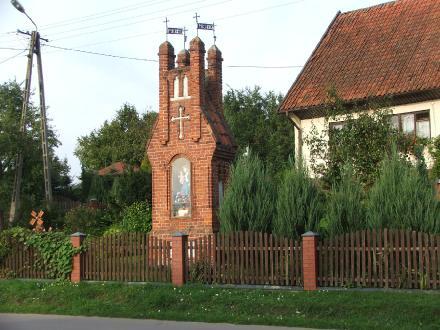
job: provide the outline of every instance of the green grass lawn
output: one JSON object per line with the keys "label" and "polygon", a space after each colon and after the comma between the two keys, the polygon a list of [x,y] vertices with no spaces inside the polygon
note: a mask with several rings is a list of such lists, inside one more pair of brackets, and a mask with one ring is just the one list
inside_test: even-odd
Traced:
{"label": "green grass lawn", "polygon": [[75,285],[69,283],[7,280],[0,281],[0,312],[25,313],[48,313],[55,314],[157,319],[214,322],[224,322],[242,324],[256,324],[348,329],[368,329],[375,328],[386,329],[440,329],[440,294],[419,292],[324,291],[314,292],[250,289],[234,289],[192,285],[181,288],[175,288],[170,285],[132,285],[113,283],[83,283]]}

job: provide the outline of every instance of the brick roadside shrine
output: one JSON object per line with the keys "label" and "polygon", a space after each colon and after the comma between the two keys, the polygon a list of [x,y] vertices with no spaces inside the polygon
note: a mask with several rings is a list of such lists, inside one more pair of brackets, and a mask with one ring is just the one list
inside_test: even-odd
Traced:
{"label": "brick roadside shrine", "polygon": [[169,239],[174,232],[182,232],[188,234],[190,239],[219,231],[218,208],[222,201],[231,162],[234,158],[237,147],[223,114],[222,87],[222,54],[215,44],[207,51],[207,69],[205,69],[205,45],[198,36],[190,41],[190,49],[179,52],[176,63],[173,45],[167,41],[161,44],[159,48],[159,115],[154,127],[152,136],[147,145],[147,154],[151,163],[153,183],[152,200],[152,235]]}

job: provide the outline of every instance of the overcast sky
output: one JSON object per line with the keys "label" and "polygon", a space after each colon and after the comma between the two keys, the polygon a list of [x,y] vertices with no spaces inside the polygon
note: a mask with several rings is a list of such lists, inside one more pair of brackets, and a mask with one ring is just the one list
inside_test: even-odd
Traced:
{"label": "overcast sky", "polygon": [[[165,40],[164,18],[168,17],[170,27],[187,27],[189,42],[196,34],[194,16],[195,11],[200,15],[199,22],[216,24],[217,44],[224,56],[224,89],[260,86],[266,91],[270,90],[286,94],[301,68],[236,68],[228,66],[252,65],[261,66],[303,66],[338,10],[345,11],[366,7],[383,2],[375,0],[211,0],[125,0],[59,0],[19,0],[36,23],[42,36],[50,40],[50,45],[129,57],[157,60],[158,45]],[[73,154],[78,138],[101,126],[104,120],[113,118],[117,110],[126,102],[135,105],[139,112],[158,109],[158,66],[156,62],[151,62],[112,58],[44,47],[42,51],[46,94],[47,114],[62,143],[56,153],[62,158],[67,158],[74,178],[80,174],[80,163]],[[14,9],[8,0],[0,0],[0,83],[15,79],[20,83],[24,81],[26,68],[26,53],[17,54],[28,46],[28,37],[14,33],[18,29],[31,31],[33,26],[24,15]],[[168,36],[177,53],[183,48],[183,38],[179,36]],[[199,31],[200,36],[208,49],[213,44],[211,31]],[[36,67],[32,84],[36,89]],[[34,102],[38,104],[38,98],[34,96]],[[11,50],[1,48],[16,48]]]}

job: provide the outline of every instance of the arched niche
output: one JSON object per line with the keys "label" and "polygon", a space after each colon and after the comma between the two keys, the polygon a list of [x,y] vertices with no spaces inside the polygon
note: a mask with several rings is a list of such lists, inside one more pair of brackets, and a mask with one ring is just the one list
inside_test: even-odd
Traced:
{"label": "arched niche", "polygon": [[176,218],[189,217],[191,216],[191,162],[187,158],[183,157],[178,157],[172,161],[171,168],[171,215]]}
{"label": "arched niche", "polygon": [[177,75],[174,80],[174,98],[178,98],[179,96],[179,78]]}
{"label": "arched niche", "polygon": [[183,79],[183,97],[187,97],[189,96],[188,83],[188,79],[186,75],[185,75]]}

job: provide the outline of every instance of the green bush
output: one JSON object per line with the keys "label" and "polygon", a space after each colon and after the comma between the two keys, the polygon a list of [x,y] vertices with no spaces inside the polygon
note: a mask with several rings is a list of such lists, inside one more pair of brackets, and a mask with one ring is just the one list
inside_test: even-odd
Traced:
{"label": "green bush", "polygon": [[435,194],[432,183],[427,179],[425,171],[421,171],[419,166],[416,168],[406,160],[401,158],[394,149],[391,156],[385,158],[380,169],[380,175],[369,193],[368,210],[367,220],[370,226],[376,228],[382,227],[395,228],[401,228],[434,233],[440,233],[440,202],[435,198]]}
{"label": "green bush", "polygon": [[151,210],[147,202],[135,202],[129,206],[124,209],[122,213],[122,222],[120,226],[121,230],[127,232],[150,232],[152,227],[152,217]]}
{"label": "green bush", "polygon": [[84,233],[88,235],[96,236],[101,235],[104,230],[112,223],[112,220],[103,210],[99,209],[92,208],[85,206],[80,206],[70,210],[70,211],[66,213],[65,220],[65,225],[64,230],[68,233],[80,232]]}
{"label": "green bush", "polygon": [[278,189],[278,199],[276,205],[276,215],[273,227],[273,231],[278,235],[294,238],[298,237],[306,231],[317,231],[320,220],[323,214],[323,197],[321,192],[314,182],[309,176],[304,164],[298,161],[298,164],[294,165],[284,171],[281,184]]}
{"label": "green bush", "polygon": [[274,184],[272,179],[259,157],[251,153],[238,158],[237,162],[232,166],[228,186],[225,193],[224,199],[219,211],[220,227],[223,232],[230,232],[244,230],[270,232],[272,219],[275,211],[274,207],[275,193]]}
{"label": "green bush", "polygon": [[433,178],[436,179],[440,179],[440,136],[434,138],[429,146],[429,150],[434,162],[431,173]]}
{"label": "green bush", "polygon": [[328,197],[326,205],[326,215],[325,220],[327,233],[331,236],[366,228],[366,214],[364,202],[365,196],[362,186],[358,178],[354,176],[353,170],[351,166],[348,166],[343,169],[340,182],[333,185]]}
{"label": "green bush", "polygon": [[[44,269],[49,278],[58,279],[67,279],[71,273],[72,267],[72,257],[77,253],[84,250],[82,248],[74,248],[71,243],[70,236],[62,232],[51,231],[38,233],[21,227],[15,227],[0,233],[0,252],[4,257],[10,250],[13,245],[19,243],[34,248],[36,252],[34,262],[35,266],[40,270]],[[0,259],[1,262],[1,254]]]}

